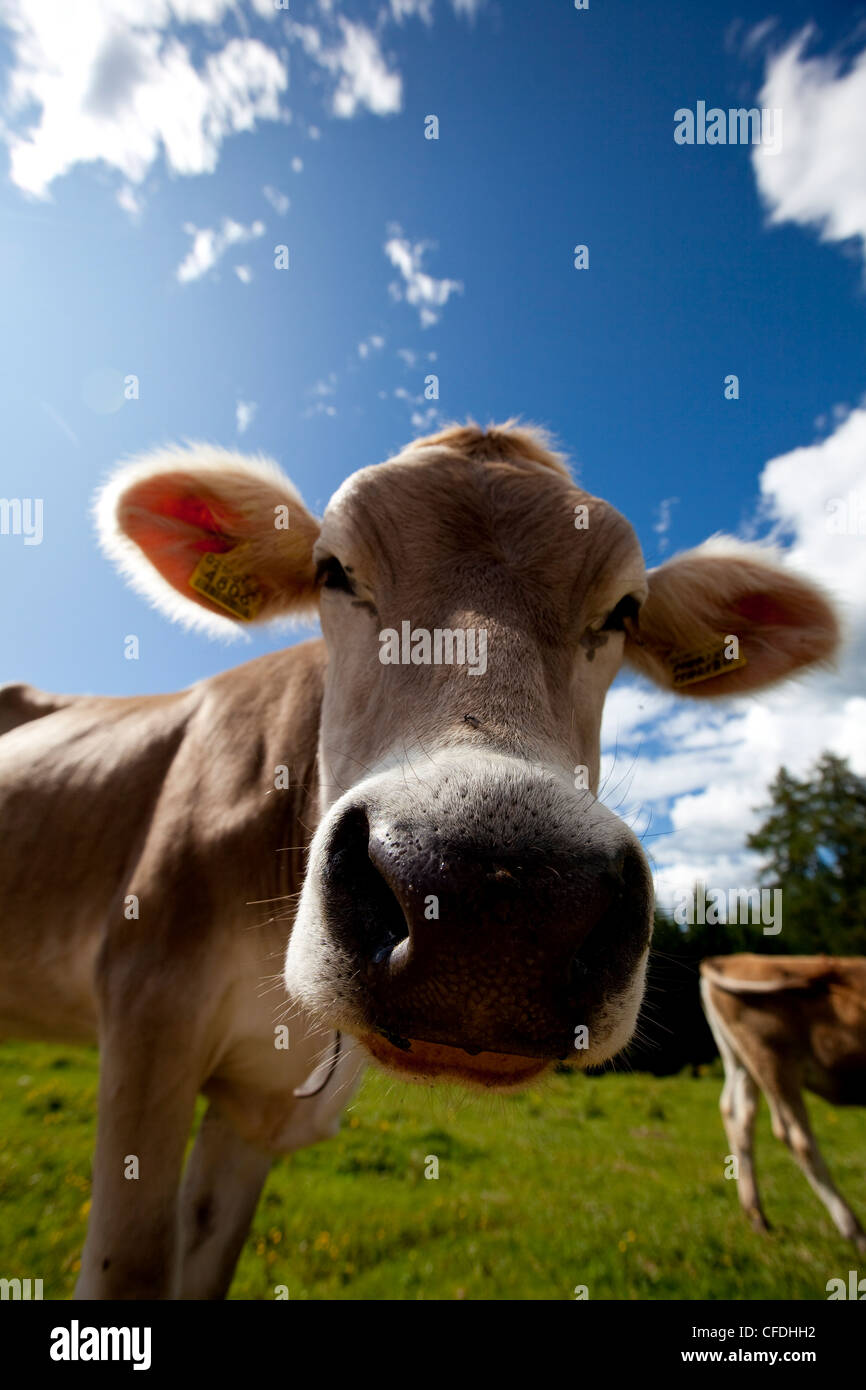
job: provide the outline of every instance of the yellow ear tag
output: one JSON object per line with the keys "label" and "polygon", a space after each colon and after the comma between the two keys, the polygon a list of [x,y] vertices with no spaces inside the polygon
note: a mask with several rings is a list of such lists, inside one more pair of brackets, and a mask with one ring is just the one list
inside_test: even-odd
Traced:
{"label": "yellow ear tag", "polygon": [[726,655],[726,641],[720,638],[710,644],[691,652],[673,652],[671,658],[673,684],[676,689],[727,674],[746,665],[748,660],[742,655],[735,657]]}
{"label": "yellow ear tag", "polygon": [[264,600],[264,591],[253,576],[243,572],[244,553],[250,548],[246,543],[224,553],[203,553],[188,580],[190,587],[237,618],[248,621],[255,618]]}

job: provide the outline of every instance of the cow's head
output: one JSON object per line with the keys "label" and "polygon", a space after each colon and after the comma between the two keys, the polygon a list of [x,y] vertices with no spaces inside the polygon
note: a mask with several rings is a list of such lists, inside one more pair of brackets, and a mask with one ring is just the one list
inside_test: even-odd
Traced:
{"label": "cow's head", "polygon": [[151,595],[210,627],[306,611],[318,604],[329,659],[320,729],[321,812],[286,960],[287,989],[323,1023],[355,1034],[380,1062],[405,1073],[509,1085],[533,1077],[557,1057],[585,1067],[610,1058],[631,1038],[641,999],[652,921],[652,886],[645,855],[631,830],[596,799],[601,719],[606,692],[624,660],[668,690],[699,698],[753,692],[832,654],[839,638],[833,610],[818,589],[784,569],[758,547],[713,541],[647,572],[633,528],[610,504],[578,488],[538,431],[467,426],[418,441],[391,460],[351,475],[316,523],[275,466],[201,445],[150,456],[119,474],[101,496],[102,530],[120,560]]}

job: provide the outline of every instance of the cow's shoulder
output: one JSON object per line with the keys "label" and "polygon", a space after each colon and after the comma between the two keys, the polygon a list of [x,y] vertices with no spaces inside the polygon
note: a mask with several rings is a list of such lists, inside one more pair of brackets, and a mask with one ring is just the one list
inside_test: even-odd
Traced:
{"label": "cow's shoulder", "polygon": [[271,830],[280,825],[281,845],[298,845],[300,832],[293,825],[299,816],[309,823],[318,796],[317,752],[327,656],[324,642],[318,639],[265,655],[201,681],[186,692],[189,702],[184,711],[182,735],[167,776],[160,811],[177,822],[176,844],[189,841],[210,866],[215,845],[225,854],[230,843],[234,856],[258,853],[256,846],[272,839]]}

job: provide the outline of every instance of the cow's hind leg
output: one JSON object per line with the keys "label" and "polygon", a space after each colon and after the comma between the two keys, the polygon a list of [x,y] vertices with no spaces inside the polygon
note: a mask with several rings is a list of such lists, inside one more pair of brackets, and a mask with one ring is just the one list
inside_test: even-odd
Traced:
{"label": "cow's hind leg", "polygon": [[241,1138],[221,1113],[216,1103],[212,1101],[204,1117],[189,1160],[182,1185],[179,1212],[180,1229],[179,1246],[178,1297],[189,1300],[212,1300],[224,1298],[229,1288],[237,1261],[273,1158]]}
{"label": "cow's hind leg", "polygon": [[720,1101],[720,1110],[731,1154],[736,1163],[736,1176],[739,1201],[753,1228],[761,1233],[770,1229],[761,1205],[757,1184],[754,1159],[754,1130],[760,1093],[758,1087],[735,1048],[720,1019],[713,1008],[706,983],[702,981],[702,992],[706,1015],[722,1058],[725,1074],[725,1081]]}
{"label": "cow's hind leg", "polygon": [[726,1080],[720,1103],[721,1112],[732,1155],[737,1164],[737,1187],[740,1203],[755,1231],[766,1232],[769,1226],[760,1203],[754,1163],[754,1130],[760,1093],[758,1087],[740,1059],[736,1058],[730,1072],[726,1066]]}
{"label": "cow's hind leg", "polygon": [[836,1187],[812,1131],[802,1094],[795,1082],[787,1081],[781,1075],[776,1078],[776,1092],[774,1108],[774,1132],[787,1144],[814,1191],[825,1206],[841,1235],[854,1242],[859,1252],[866,1255],[866,1236],[856,1216]]}

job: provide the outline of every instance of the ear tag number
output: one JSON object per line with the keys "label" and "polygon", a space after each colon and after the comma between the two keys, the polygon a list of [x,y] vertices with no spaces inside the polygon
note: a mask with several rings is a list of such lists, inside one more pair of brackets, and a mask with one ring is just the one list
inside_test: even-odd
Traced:
{"label": "ear tag number", "polygon": [[190,587],[237,618],[249,622],[255,618],[261,607],[265,597],[264,592],[254,576],[243,573],[244,552],[249,548],[245,545],[241,545],[230,551],[222,553],[205,552],[199,559],[189,580]]}
{"label": "ear tag number", "polygon": [[670,656],[674,688],[679,688],[727,674],[746,665],[747,661],[745,656],[730,657],[726,656],[726,641],[720,638],[702,648],[689,652],[675,652]]}

